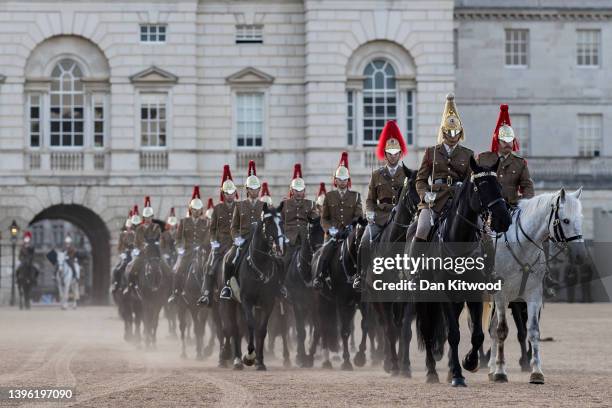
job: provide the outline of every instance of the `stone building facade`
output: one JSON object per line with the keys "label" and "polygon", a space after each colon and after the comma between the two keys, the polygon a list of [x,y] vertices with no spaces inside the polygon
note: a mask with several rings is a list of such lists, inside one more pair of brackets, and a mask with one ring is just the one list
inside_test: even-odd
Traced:
{"label": "stone building facade", "polygon": [[[409,144],[408,167],[417,167],[424,148],[434,142],[446,93],[454,91],[468,134],[468,144],[478,151],[486,149],[500,102],[511,103],[511,113],[529,115],[530,164],[540,190],[587,183],[585,218],[592,206],[603,206],[612,194],[598,187],[601,179],[609,183],[611,144],[603,142],[597,157],[578,158],[577,149],[563,150],[577,128],[569,120],[577,114],[601,115],[601,130],[612,118],[607,104],[612,63],[603,52],[594,78],[577,69],[551,70],[551,66],[566,65],[567,41],[546,42],[560,30],[569,38],[574,29],[596,27],[602,44],[612,42],[611,10],[599,5],[587,19],[582,13],[566,13],[567,3],[517,14],[472,0],[279,0],[245,1],[223,0],[117,1],[4,1],[0,6],[0,206],[2,242],[0,302],[5,302],[11,272],[8,227],[14,219],[22,228],[42,219],[64,219],[86,231],[93,253],[93,282],[98,302],[107,300],[110,267],[117,235],[129,208],[150,193],[157,218],[164,220],[173,205],[183,213],[194,184],[202,185],[203,195],[217,200],[222,166],[230,163],[236,182],[243,183],[249,158],[257,162],[259,175],[270,183],[275,203],[286,194],[294,162],[302,162],[310,195],[314,195],[320,181],[329,182],[341,151],[348,150],[354,187],[364,193],[371,170],[379,165],[372,146],[386,119],[396,119]],[[529,67],[514,70],[503,65],[506,28],[530,29]],[[596,126],[600,117],[587,117],[587,125]],[[538,157],[563,155],[553,161]]]}

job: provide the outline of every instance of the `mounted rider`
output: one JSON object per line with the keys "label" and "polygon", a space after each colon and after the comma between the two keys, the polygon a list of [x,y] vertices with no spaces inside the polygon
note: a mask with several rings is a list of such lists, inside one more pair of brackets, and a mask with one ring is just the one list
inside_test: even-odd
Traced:
{"label": "mounted rider", "polygon": [[[146,195],[142,216],[142,220],[138,213],[138,208],[135,206],[135,214],[132,218],[132,224],[137,225],[135,234],[134,249],[132,252],[133,259],[127,268],[130,283],[135,284],[140,271],[145,265],[146,260],[143,252],[148,244],[158,245],[161,237],[161,230],[158,224],[153,221],[154,211],[151,205],[150,197]],[[169,273],[169,267],[165,262],[161,262],[162,268]]]}
{"label": "mounted rider", "polygon": [[[502,188],[502,196],[506,201],[510,207],[515,207],[518,203],[519,199],[528,199],[534,196],[534,185],[529,173],[526,160],[515,153],[519,148],[519,144],[512,128],[507,104],[501,104],[500,110],[492,138],[490,151],[479,154],[477,160],[479,165],[490,167],[494,165],[499,159],[500,163],[497,170],[497,179]],[[494,255],[494,244],[489,234],[483,234],[483,241]],[[486,265],[488,269],[493,269],[495,258],[493,255]],[[548,281],[549,276],[547,273],[547,283],[557,283]]]}
{"label": "mounted rider", "polygon": [[65,261],[71,269],[73,273],[73,278],[78,282],[80,278],[80,266],[78,260],[78,250],[74,247],[72,238],[69,233],[65,238],[63,251],[65,254]]}
{"label": "mounted rider", "polygon": [[168,300],[169,304],[175,302],[182,293],[187,274],[191,265],[194,261],[194,257],[198,255],[198,251],[204,251],[207,237],[207,221],[202,217],[204,206],[200,196],[199,186],[194,186],[191,199],[188,208],[189,216],[182,219],[179,221],[176,237],[176,243],[178,254],[178,258],[174,267],[173,286],[173,291]]}
{"label": "mounted rider", "polygon": [[213,274],[217,271],[218,263],[222,261],[226,253],[232,244],[231,227],[232,218],[238,195],[237,189],[233,181],[229,165],[225,165],[224,167],[220,192],[220,203],[214,206],[210,221],[210,241],[211,249],[202,287],[202,295],[197,304],[210,306],[212,301],[211,296],[214,278]]}
{"label": "mounted rider", "polygon": [[223,281],[225,284],[220,293],[220,299],[230,300],[233,295],[231,284],[232,278],[236,279],[235,273],[242,260],[247,247],[247,242],[250,238],[251,234],[252,226],[261,220],[263,210],[265,203],[259,199],[261,184],[259,179],[256,174],[256,168],[254,160],[250,160],[248,166],[248,171],[245,184],[246,194],[246,198],[236,203],[232,217],[231,228],[231,234],[234,243],[224,258]]}
{"label": "mounted rider", "polygon": [[[312,282],[315,289],[321,289],[324,281],[331,287],[328,271],[328,266],[335,251],[338,243],[337,234],[351,224],[354,219],[361,217],[363,213],[361,199],[361,195],[357,192],[350,190],[351,184],[347,152],[343,152],[340,161],[334,174],[334,178],[333,185],[337,188],[325,195],[321,207],[321,225],[325,233],[325,240],[320,259],[322,267],[317,269],[317,275]],[[323,188],[325,183],[321,183]]]}
{"label": "mounted rider", "polygon": [[[378,160],[385,161],[385,165],[373,171],[370,179],[366,204],[366,216],[368,223],[360,244],[358,258],[362,265],[372,247],[373,242],[377,240],[383,228],[387,224],[405,180],[407,176],[402,165],[400,165],[400,160],[407,152],[407,148],[396,121],[388,121],[380,134],[376,152]],[[353,284],[356,290],[362,290],[362,271],[358,271]]]}
{"label": "mounted rider", "polygon": [[31,263],[34,257],[34,247],[31,242],[32,238],[32,233],[29,231],[25,231],[23,237],[23,244],[19,252],[17,270],[21,266]]}
{"label": "mounted rider", "polygon": [[173,266],[176,255],[176,239],[178,220],[175,213],[175,209],[173,206],[171,209],[165,225],[164,230],[161,235],[160,244],[160,249],[165,260],[168,265]]}
{"label": "mounted rider", "polygon": [[[134,210],[131,209],[126,220],[125,221],[124,226],[120,232],[118,242],[118,251],[120,259],[114,270],[118,273],[131,261],[131,253],[134,248],[135,234],[132,222],[132,218],[134,214]],[[113,276],[112,291],[114,292],[119,289],[121,282],[121,276],[114,273]],[[137,206],[134,206],[136,210],[137,212]]]}

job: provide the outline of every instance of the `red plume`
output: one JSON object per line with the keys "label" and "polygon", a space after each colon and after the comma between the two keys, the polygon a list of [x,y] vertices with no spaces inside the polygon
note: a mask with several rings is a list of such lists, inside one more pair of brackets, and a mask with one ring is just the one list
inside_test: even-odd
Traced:
{"label": "red plume", "polygon": [[326,191],[326,187],[324,182],[322,182],[321,181],[320,186],[317,196],[318,197],[327,193]]}
{"label": "red plume", "polygon": [[133,211],[131,208],[128,215],[129,219],[130,218],[134,215]]}
{"label": "red plume", "polygon": [[248,171],[247,176],[255,175],[256,177],[256,166],[254,161],[252,160],[250,160],[248,164]]}
{"label": "red plume", "polygon": [[150,196],[146,196],[145,198],[144,207],[150,207],[151,205],[151,203]]}
{"label": "red plume", "polygon": [[[233,180],[230,169],[230,165],[226,164],[223,169],[223,174],[222,178],[221,185],[227,180]],[[220,195],[220,202],[224,202],[223,192],[221,190]],[[238,198],[238,192],[236,189],[235,197]]]}
{"label": "red plume", "polygon": [[395,120],[391,120],[387,122],[380,135],[376,150],[376,154],[379,160],[385,160],[385,147],[388,140],[393,138],[398,140],[401,151],[401,156],[407,155],[407,147],[403,137],[397,124]]}
{"label": "red plume", "polygon": [[207,209],[210,209],[214,207],[213,199],[211,198],[209,198],[207,204]]}
{"label": "red plume", "polygon": [[[499,130],[502,125],[506,125],[511,126],[511,123],[507,104],[501,104],[498,119],[493,134],[491,145],[491,152],[497,153],[499,149],[499,142],[498,140]],[[512,151],[518,151],[519,149],[518,139],[517,139],[516,134],[513,142]]]}
{"label": "red plume", "polygon": [[197,185],[193,187],[192,198],[192,200],[197,198],[199,199],[201,198],[200,193],[199,185],[198,187]]}
{"label": "red plume", "polygon": [[31,239],[32,237],[32,233],[29,231],[25,231],[23,237],[26,238],[26,237]]}
{"label": "red plume", "polygon": [[138,205],[134,205],[133,210],[133,215],[139,215],[139,210]]}
{"label": "red plume", "polygon": [[[300,163],[296,163],[294,166],[294,169],[293,176],[292,180],[298,178],[302,178],[302,172],[301,165]],[[289,190],[289,198],[293,197],[293,192],[291,188]]]}
{"label": "red plume", "polygon": [[[348,156],[348,152],[344,151],[345,152],[342,152],[338,167],[343,166],[347,168],[347,170],[349,169]],[[349,177],[347,187],[351,189],[352,182],[351,184],[351,180]],[[333,181],[333,186],[337,186],[336,180],[334,176]]]}
{"label": "red plume", "polygon": [[271,196],[269,189],[269,186],[267,182],[263,182],[260,194],[261,197],[267,196]]}
{"label": "red plume", "polygon": [[175,212],[175,208],[173,207],[171,207],[170,212],[170,216],[176,216]]}

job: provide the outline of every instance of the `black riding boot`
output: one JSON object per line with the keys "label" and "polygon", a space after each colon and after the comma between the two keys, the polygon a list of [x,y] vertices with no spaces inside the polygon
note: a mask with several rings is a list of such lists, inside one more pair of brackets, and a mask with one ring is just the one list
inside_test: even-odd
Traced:
{"label": "black riding boot", "polygon": [[202,291],[202,296],[198,299],[197,304],[206,306],[211,307],[212,305],[211,292],[212,294],[212,276],[205,273],[203,278]]}
{"label": "black riding boot", "polygon": [[224,286],[221,290],[219,295],[220,299],[229,300],[233,297],[233,292],[230,286],[230,281],[234,274],[234,270],[239,254],[239,249],[234,245],[230,251],[233,251],[233,256],[224,264],[223,269],[223,282],[225,282]]}
{"label": "black riding boot", "polygon": [[337,244],[336,240],[332,238],[325,245],[322,252],[320,259],[320,265],[317,269],[317,273],[313,281],[313,288],[316,290],[320,290],[323,288],[323,284],[326,283],[329,289],[331,289],[331,279],[329,275],[329,271],[330,259],[334,252]]}
{"label": "black riding boot", "polygon": [[[423,239],[415,236],[412,241],[409,253],[409,258],[416,258],[420,255],[418,254],[417,253],[417,249],[422,249],[422,245],[420,245],[427,242],[427,239]],[[411,280],[418,279],[420,271],[410,271],[411,276],[407,277]],[[421,248],[417,248],[417,247],[421,247]]]}
{"label": "black riding boot", "polygon": [[179,274],[178,272],[174,274],[173,279],[173,290],[171,295],[168,299],[168,303],[176,303],[180,294],[182,290],[180,286],[180,279]]}
{"label": "black riding boot", "polygon": [[[484,271],[487,282],[491,283],[495,283],[501,280],[503,285],[503,280],[495,272],[495,247],[492,238],[485,233],[482,240],[485,258],[484,265]],[[490,290],[489,293],[494,295],[497,291],[495,290]]]}

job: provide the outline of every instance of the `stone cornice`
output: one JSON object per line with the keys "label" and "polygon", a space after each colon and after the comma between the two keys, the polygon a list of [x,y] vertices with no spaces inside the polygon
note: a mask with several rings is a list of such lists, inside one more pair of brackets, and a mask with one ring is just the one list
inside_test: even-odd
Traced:
{"label": "stone cornice", "polygon": [[460,7],[455,9],[454,14],[455,20],[460,21],[512,20],[519,21],[607,21],[612,20],[612,9],[571,9],[549,8],[484,8]]}

